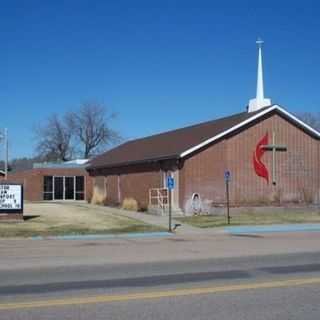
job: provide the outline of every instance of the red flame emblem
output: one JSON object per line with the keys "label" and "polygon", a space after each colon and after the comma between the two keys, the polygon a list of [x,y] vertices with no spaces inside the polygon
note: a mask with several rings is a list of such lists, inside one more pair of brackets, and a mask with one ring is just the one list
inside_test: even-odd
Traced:
{"label": "red flame emblem", "polygon": [[253,155],[253,162],[255,171],[257,175],[263,178],[269,183],[269,173],[266,167],[262,161],[261,160],[261,159],[264,154],[266,150],[265,150],[264,146],[268,144],[268,133],[266,133],[264,137],[260,140],[256,147],[256,149]]}

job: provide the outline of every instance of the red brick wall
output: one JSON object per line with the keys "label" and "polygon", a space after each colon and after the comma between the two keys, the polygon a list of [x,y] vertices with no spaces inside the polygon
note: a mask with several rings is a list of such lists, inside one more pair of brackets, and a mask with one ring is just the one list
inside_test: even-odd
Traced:
{"label": "red brick wall", "polygon": [[[228,166],[233,174],[233,181],[230,185],[230,190],[233,201],[237,203],[268,203],[272,202],[279,203],[293,202],[312,203],[319,203],[319,141],[312,137],[283,118],[277,115],[268,118],[256,125],[228,139],[228,146],[227,150]],[[272,143],[272,132],[275,132],[276,144],[287,145],[287,151],[281,152],[276,152],[276,185],[272,185],[272,152],[267,150],[262,159],[269,171],[269,176],[270,180],[269,184],[263,179],[255,174],[252,161],[254,151],[259,140],[264,136],[267,131],[269,135],[269,143]]]}
{"label": "red brick wall", "polygon": [[108,175],[106,180],[107,188],[106,186],[107,193],[106,197],[108,203],[113,204],[121,204],[125,198],[133,198],[137,201],[140,208],[147,208],[149,201],[149,189],[154,188],[159,188],[161,185],[161,175],[159,171],[155,172],[146,172],[130,173],[118,175]]}
{"label": "red brick wall", "polygon": [[76,168],[70,168],[66,169],[32,169],[18,172],[14,173],[9,173],[8,178],[8,182],[21,183],[24,187],[24,199],[30,201],[39,201],[43,200],[43,176],[85,176],[86,184],[86,199],[90,200],[92,196],[92,179],[84,169]]}
{"label": "red brick wall", "polygon": [[157,188],[161,187],[161,174],[158,170],[157,172],[151,172],[133,173],[121,175],[120,177],[121,203],[125,197],[131,197],[137,200],[140,208],[147,208],[149,201],[149,190],[152,188]]}
{"label": "red brick wall", "polygon": [[118,181],[118,175],[108,175],[106,179],[106,197],[107,203],[108,203],[112,205],[117,205],[121,202],[119,200]]}
{"label": "red brick wall", "polygon": [[156,165],[145,164],[147,165],[134,165],[129,167],[99,170],[91,172],[91,175],[95,177],[100,176],[106,176],[106,202],[112,205],[121,204],[124,198],[133,198],[137,201],[140,208],[147,208],[149,201],[149,189],[162,187],[163,175],[158,164]]}
{"label": "red brick wall", "polygon": [[7,220],[22,220],[23,218],[23,214],[11,214],[13,213],[7,214],[2,214],[1,212],[0,217],[0,221]]}
{"label": "red brick wall", "polygon": [[189,158],[184,161],[183,167],[180,171],[179,178],[179,204],[181,209],[185,209],[185,206],[188,199],[191,198],[193,193],[198,193],[202,199],[208,199],[220,203],[224,201],[225,194],[224,192],[225,188],[223,174],[227,167],[226,160],[226,141],[223,140],[219,143],[212,146]]}
{"label": "red brick wall", "polygon": [[[180,171],[180,206],[184,208],[187,200],[191,197],[194,192],[200,193],[201,197],[215,203],[223,203],[225,198],[224,170],[229,169],[232,174],[232,180],[230,184],[230,192],[231,200],[234,205],[249,204],[262,204],[296,202],[308,203],[313,202],[319,203],[319,170],[320,166],[319,149],[320,142],[278,115],[275,114],[238,133],[200,151],[185,160]],[[269,184],[255,173],[252,160],[257,143],[263,137],[268,130],[270,144],[272,140],[272,134],[274,130],[276,137],[276,143],[286,145],[288,149],[286,152],[276,152],[276,166],[277,186],[272,185],[272,152],[267,150],[262,159],[269,171],[270,182]]]}

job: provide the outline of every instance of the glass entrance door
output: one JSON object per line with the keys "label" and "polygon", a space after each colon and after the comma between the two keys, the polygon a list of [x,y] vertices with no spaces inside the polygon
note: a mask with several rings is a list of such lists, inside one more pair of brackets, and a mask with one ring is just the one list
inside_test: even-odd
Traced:
{"label": "glass entrance door", "polygon": [[75,200],[75,194],[74,181],[75,183],[74,177],[64,177],[65,179],[65,191],[64,189],[65,196],[65,200]]}
{"label": "glass entrance door", "polygon": [[64,181],[63,177],[54,177],[54,199],[57,200],[63,200],[64,198]]}
{"label": "glass entrance door", "polygon": [[43,176],[43,200],[85,200],[85,176]]}
{"label": "glass entrance door", "polygon": [[85,181],[84,176],[76,176],[76,200],[84,200],[85,198]]}

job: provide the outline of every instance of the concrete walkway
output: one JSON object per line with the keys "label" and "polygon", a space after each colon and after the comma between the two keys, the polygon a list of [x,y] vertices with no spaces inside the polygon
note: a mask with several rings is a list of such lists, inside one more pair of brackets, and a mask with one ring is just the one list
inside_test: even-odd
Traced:
{"label": "concrete walkway", "polygon": [[[96,205],[88,204],[81,204],[84,206],[90,206],[90,208],[95,206],[99,208],[99,209],[103,208],[108,214],[112,213],[143,221],[143,222],[154,225],[159,226],[163,228],[168,229],[169,223],[169,216],[163,216],[155,215],[147,213],[131,211],[112,207],[104,207]],[[198,228],[191,226],[187,224],[183,224],[179,221],[178,221],[173,218],[172,221],[172,227],[173,229],[176,223],[182,225],[174,231],[178,234],[203,234],[224,233],[223,228],[212,228],[208,229]]]}
{"label": "concrete walkway", "polygon": [[[162,216],[154,215],[146,213],[130,211],[126,210],[111,208],[107,208],[112,211],[116,210],[118,214],[132,218],[140,220],[146,223],[159,226],[168,229],[169,227],[169,217],[167,216]],[[203,234],[205,230],[198,228],[194,227],[187,224],[183,224],[179,221],[178,221],[173,218],[172,221],[172,227],[173,229],[176,224],[180,224],[182,226],[176,227],[178,228],[174,231],[178,234]]]}

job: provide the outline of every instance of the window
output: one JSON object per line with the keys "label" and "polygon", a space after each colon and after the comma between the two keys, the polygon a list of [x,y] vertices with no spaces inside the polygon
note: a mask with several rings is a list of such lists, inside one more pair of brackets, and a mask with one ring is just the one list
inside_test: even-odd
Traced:
{"label": "window", "polygon": [[85,176],[43,176],[43,200],[85,200]]}
{"label": "window", "polygon": [[85,190],[85,187],[84,176],[77,176],[76,179],[76,200],[84,200],[85,198],[84,194]]}
{"label": "window", "polygon": [[43,200],[53,200],[53,177],[51,176],[44,176],[44,187]]}

